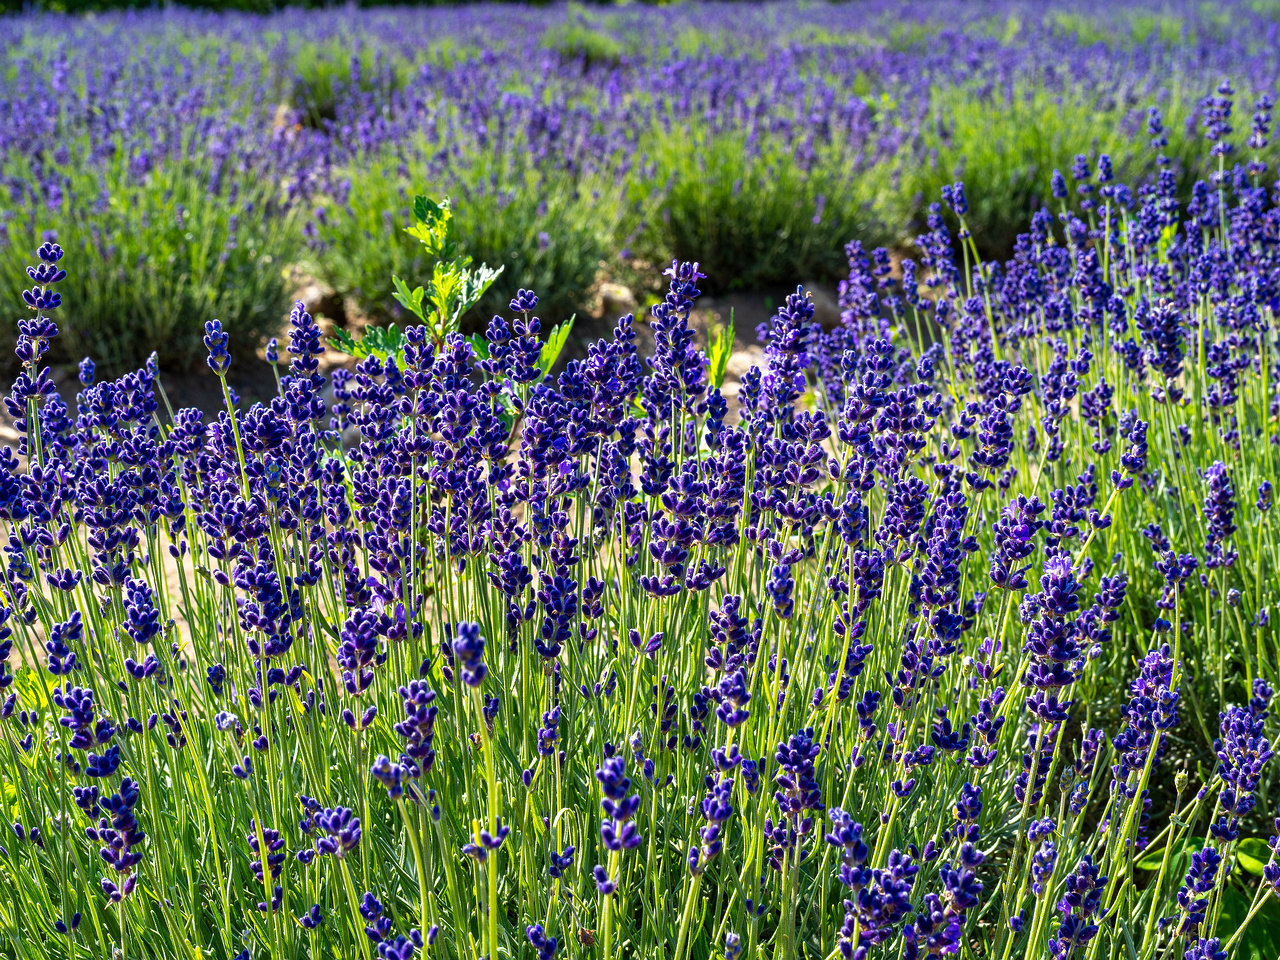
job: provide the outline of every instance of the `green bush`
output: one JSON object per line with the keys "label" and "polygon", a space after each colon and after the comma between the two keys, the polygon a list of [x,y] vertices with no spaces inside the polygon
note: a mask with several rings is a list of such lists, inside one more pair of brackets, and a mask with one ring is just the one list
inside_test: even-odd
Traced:
{"label": "green bush", "polygon": [[[1155,98],[1137,93],[1104,103],[1078,94],[1055,95],[1040,87],[1018,86],[1010,98],[997,93],[983,99],[968,89],[936,90],[932,93],[933,120],[921,133],[927,162],[904,167],[901,188],[892,195],[892,222],[921,224],[927,204],[938,199],[943,185],[963,179],[971,209],[967,221],[980,252],[988,258],[1008,256],[1017,235],[1029,228],[1029,212],[1037,201],[1058,209],[1050,197],[1050,178],[1055,168],[1069,178],[1075,155],[1086,151],[1094,165],[1100,152],[1110,154],[1117,180],[1132,184],[1148,181],[1155,175],[1157,154],[1146,131],[1146,108]],[[1172,159],[1182,198],[1188,197],[1193,182],[1208,173],[1203,164],[1204,146],[1197,129],[1188,137],[1185,124],[1188,114],[1197,110],[1198,99],[1173,86],[1160,104],[1170,145],[1163,152]],[[1250,102],[1243,93],[1238,98],[1243,103]]]}
{"label": "green bush", "polygon": [[890,179],[889,171],[859,164],[856,151],[839,143],[820,148],[809,170],[801,167],[789,146],[769,139],[753,148],[744,134],[710,134],[694,126],[654,134],[650,141],[648,175],[636,175],[631,184],[633,201],[661,196],[659,213],[648,222],[633,245],[638,256],[649,261],[697,260],[708,275],[708,289],[756,289],[810,279],[833,279],[848,271],[842,248],[851,236],[875,243],[893,239],[878,215],[879,200]]}
{"label": "green bush", "polygon": [[361,91],[367,93],[376,92],[387,100],[408,82],[410,65],[402,61],[379,56],[356,37],[341,37],[321,43],[309,42],[301,44],[293,54],[292,65],[293,71],[288,98],[289,104],[298,111],[303,122],[315,128],[335,119],[337,98],[353,83],[353,66],[358,68],[355,81]]}
{"label": "green bush", "polygon": [[542,39],[542,46],[554,51],[565,59],[583,58],[589,65],[599,63],[618,64],[624,52],[622,44],[611,36],[581,20],[577,20],[554,25],[547,30]]}
{"label": "green bush", "polygon": [[624,28],[620,29],[615,17],[607,15],[601,16],[576,3],[570,3],[563,20],[550,24],[541,37],[540,46],[558,54],[564,60],[583,59],[587,65],[604,64],[617,65],[625,54],[638,52],[638,50],[624,48],[623,39],[628,40],[633,48],[639,48],[639,39]]}
{"label": "green bush", "polygon": [[397,319],[402,312],[393,297],[392,274],[412,285],[421,281],[426,264],[419,243],[405,233],[414,194],[450,195],[459,246],[477,262],[505,268],[502,278],[473,312],[471,326],[504,309],[512,292],[521,287],[535,290],[541,299],[540,314],[555,320],[581,309],[603,263],[615,255],[623,210],[622,190],[605,180],[506,167],[500,171],[482,162],[447,176],[429,176],[420,153],[406,157],[391,152],[352,164],[348,171],[349,189],[344,203],[330,205],[314,223],[316,244],[307,266],[342,295],[354,298],[373,322]]}
{"label": "green bush", "polygon": [[[233,351],[257,349],[261,336],[276,332],[287,309],[282,270],[296,250],[293,216],[279,208],[271,187],[245,179],[235,200],[208,192],[209,170],[190,164],[169,164],[135,183],[122,161],[106,169],[102,179],[72,164],[60,170],[68,182],[57,201],[10,195],[4,241],[0,248],[0,298],[20,304],[26,264],[49,231],[65,249],[68,277],[60,286],[66,306],[59,314],[60,336],[54,341],[51,361],[67,363],[92,354],[106,373],[116,373],[143,363],[153,349],[164,366],[188,367],[203,356],[203,323],[220,318],[231,339]],[[10,165],[11,182],[40,183],[39,179]],[[13,316],[0,322],[10,343],[17,332]]]}

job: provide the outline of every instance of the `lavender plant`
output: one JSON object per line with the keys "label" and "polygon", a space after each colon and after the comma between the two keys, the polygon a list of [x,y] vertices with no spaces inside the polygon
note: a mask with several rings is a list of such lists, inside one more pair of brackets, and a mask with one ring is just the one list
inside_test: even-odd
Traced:
{"label": "lavender plant", "polygon": [[[45,367],[74,259],[48,241],[28,268],[15,353],[22,369],[6,402],[21,441],[0,459],[0,512],[7,534],[0,619],[0,795],[13,829],[1,853],[0,950],[12,957],[364,957],[882,957],[1223,958],[1269,954],[1280,922],[1280,843],[1272,760],[1277,538],[1268,523],[1280,457],[1275,323],[1280,227],[1261,159],[1227,169],[1231,92],[1225,83],[1203,113],[1222,177],[1196,187],[1184,214],[1169,176],[1126,189],[1105,160],[1077,164],[1075,200],[1051,177],[1058,217],[1041,207],[1007,263],[985,262],[971,240],[965,184],[949,184],[907,261],[849,243],[839,326],[823,330],[799,287],[758,332],[765,351],[730,401],[691,324],[704,277],[696,262],[672,262],[665,298],[651,309],[654,354],[640,358],[633,315],[553,378],[536,293],[521,288],[477,343],[451,329],[449,304],[402,290],[425,314],[394,346],[325,376],[319,325],[295,306],[276,398],[246,408],[225,385],[235,355],[218,320],[203,327],[208,366],[224,385],[225,409],[207,423],[195,409],[168,413],[154,368],[100,382],[86,359],[72,412]],[[442,254],[433,289],[462,260]]]}

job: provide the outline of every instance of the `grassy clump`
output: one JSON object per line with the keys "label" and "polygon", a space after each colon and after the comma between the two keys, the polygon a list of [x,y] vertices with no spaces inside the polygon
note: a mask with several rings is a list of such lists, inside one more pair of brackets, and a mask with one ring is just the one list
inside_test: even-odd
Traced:
{"label": "grassy clump", "polygon": [[475,310],[480,318],[504,309],[511,290],[522,288],[535,289],[542,301],[541,309],[548,317],[569,315],[580,308],[603,263],[615,254],[621,224],[622,192],[601,178],[580,178],[564,172],[541,172],[527,168],[507,168],[500,174],[477,164],[466,174],[430,174],[420,153],[407,158],[390,152],[349,167],[342,192],[314,223],[315,241],[310,257],[312,270],[341,294],[355,298],[372,321],[381,322],[401,316],[390,279],[393,274],[416,283],[427,267],[419,244],[405,233],[415,193],[451,194],[458,243],[479,263],[504,266],[502,294],[490,293]]}
{"label": "grassy clump", "polygon": [[[404,88],[409,79],[410,65],[402,60],[388,58],[356,39],[341,38],[324,42],[306,42],[299,46],[292,59],[292,76],[287,102],[308,126],[320,128],[336,120],[339,100],[344,94],[355,93],[374,96],[384,103],[390,101],[395,92]],[[441,55],[448,55],[442,47]]]}
{"label": "grassy clump", "polygon": [[[1039,85],[1023,84],[1006,93],[941,88],[932,92],[932,117],[920,132],[924,163],[904,164],[900,188],[887,199],[895,222],[921,225],[927,202],[939,196],[943,184],[964,180],[971,209],[966,218],[980,252],[990,258],[1010,255],[1015,237],[1028,229],[1031,212],[1040,204],[1057,207],[1050,196],[1050,178],[1055,168],[1069,178],[1075,157],[1085,153],[1093,171],[1100,153],[1111,156],[1117,181],[1135,185],[1149,182],[1155,177],[1157,152],[1151,148],[1146,127],[1147,109],[1156,99],[1134,92],[1100,96],[1072,89],[1057,94]],[[1194,181],[1208,174],[1198,117],[1198,97],[1174,84],[1158,100],[1169,143],[1163,150],[1178,178],[1180,199],[1187,200]]]}
{"label": "grassy clump", "polygon": [[589,66],[598,64],[617,65],[626,52],[622,42],[581,11],[571,9],[570,16],[563,21],[550,26],[543,35],[540,42],[544,48],[555,52],[564,60],[582,60]]}
{"label": "grassy clump", "polygon": [[[296,249],[294,217],[280,206],[270,184],[255,186],[248,177],[239,180],[234,191],[211,192],[211,169],[200,163],[171,163],[136,179],[122,159],[98,174],[72,165],[46,168],[45,181],[65,183],[56,194],[9,196],[21,212],[7,221],[0,257],[0,296],[20,300],[26,262],[43,239],[55,237],[79,265],[62,286],[68,304],[51,360],[66,363],[91,354],[107,373],[137,366],[153,351],[162,365],[185,368],[199,360],[205,352],[201,339],[205,322],[219,318],[241,352],[255,348],[262,336],[276,331],[287,308],[282,270]],[[10,317],[0,321],[9,341],[16,335],[16,321]]]}
{"label": "grassy clump", "polygon": [[889,235],[877,214],[877,204],[888,179],[887,171],[859,164],[855,149],[839,143],[815,147],[813,161],[807,168],[797,161],[794,148],[773,137],[756,143],[743,133],[711,133],[694,125],[658,133],[653,136],[647,173],[637,175],[629,186],[635,199],[661,195],[659,213],[642,229],[635,245],[637,254],[651,261],[698,260],[708,275],[708,289],[754,289],[792,282],[797,277],[826,280],[838,276],[844,267],[843,244],[852,236],[886,239]]}

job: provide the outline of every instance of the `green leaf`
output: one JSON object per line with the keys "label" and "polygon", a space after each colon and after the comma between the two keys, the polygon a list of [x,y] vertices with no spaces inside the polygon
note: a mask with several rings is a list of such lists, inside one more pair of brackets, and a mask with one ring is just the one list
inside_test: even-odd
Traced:
{"label": "green leaf", "polygon": [[[1184,875],[1192,855],[1203,849],[1204,843],[1203,838],[1189,837],[1175,845],[1170,855],[1167,870],[1167,876],[1179,876]],[[1143,870],[1158,871],[1163,861],[1165,849],[1163,847],[1153,850],[1148,850],[1135,862],[1135,866]]]}
{"label": "green leaf", "polygon": [[713,386],[719,388],[723,382],[727,364],[733,349],[735,330],[734,315],[731,307],[731,314],[728,327],[718,326],[711,330],[708,352],[710,380]]}
{"label": "green leaf", "polygon": [[576,314],[562,324],[555,325],[543,345],[539,357],[538,366],[544,374],[550,372],[561,353],[571,331],[576,318]]}
{"label": "green leaf", "polygon": [[1259,838],[1254,837],[1242,840],[1237,848],[1237,861],[1242,869],[1256,876],[1261,876],[1264,868],[1271,860],[1271,851],[1266,842]]}
{"label": "green leaf", "polygon": [[510,398],[506,394],[498,393],[497,398],[502,410],[498,414],[499,419],[505,427],[509,438],[513,431],[518,415],[516,410]]}
{"label": "green leaf", "polygon": [[416,196],[413,205],[414,223],[405,229],[407,233],[421,242],[425,252],[432,261],[430,279],[426,284],[411,291],[398,277],[393,277],[394,299],[426,325],[433,340],[438,344],[459,328],[462,316],[478,303],[502,271],[502,267],[491,268],[483,264],[473,270],[471,257],[460,252],[453,234],[453,217],[448,197],[438,202],[423,196]]}
{"label": "green leaf", "polygon": [[[1280,955],[1280,901],[1268,891],[1263,905],[1251,921],[1241,939],[1236,957],[1254,960],[1273,960]],[[1217,927],[1219,935],[1225,933],[1229,937],[1244,923],[1252,903],[1253,893],[1252,889],[1242,889],[1236,882],[1228,882],[1223,892]]]}
{"label": "green leaf", "polygon": [[358,341],[345,331],[341,331],[332,337],[331,341],[335,347],[345,353],[361,359],[371,356],[376,356],[383,360],[393,355],[398,357],[402,354],[405,341],[404,336],[395,324],[390,324],[385,327],[373,327],[366,329]]}
{"label": "green leaf", "polygon": [[397,276],[393,275],[392,279],[395,290],[393,296],[400,304],[420,319],[425,319],[422,305],[425,293],[424,288],[420,286],[411,291],[405,283]]}
{"label": "green leaf", "polygon": [[358,356],[357,352],[359,348],[358,343],[347,330],[340,330],[330,337],[330,343],[340,352],[353,356]]}
{"label": "green leaf", "polygon": [[468,310],[477,304],[492,284],[502,272],[503,266],[494,269],[482,263],[478,268],[471,270],[461,270],[463,282],[454,311],[455,318],[459,318]]}
{"label": "green leaf", "polygon": [[[439,216],[441,209],[441,205],[424,196],[414,196],[413,212],[416,222],[434,223]],[[443,206],[448,207],[448,199]]]}
{"label": "green leaf", "polygon": [[430,256],[441,259],[450,259],[454,256],[456,245],[453,239],[452,216],[449,198],[437,202],[425,197],[415,197],[413,210],[416,223],[406,228],[406,232],[420,241]]}
{"label": "green leaf", "polygon": [[483,360],[488,359],[490,355],[487,339],[483,336],[478,334],[474,334],[465,338],[471,343],[478,359]]}

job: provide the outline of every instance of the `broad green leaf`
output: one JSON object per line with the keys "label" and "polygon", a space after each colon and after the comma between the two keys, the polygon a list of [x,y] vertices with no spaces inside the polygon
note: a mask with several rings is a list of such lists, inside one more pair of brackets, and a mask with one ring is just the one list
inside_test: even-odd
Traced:
{"label": "broad green leaf", "polygon": [[483,336],[478,334],[474,334],[466,337],[472,346],[477,358],[481,360],[488,359],[490,355],[487,339]]}
{"label": "broad green leaf", "polygon": [[[1276,960],[1280,955],[1280,901],[1268,890],[1263,905],[1251,921],[1242,937],[1235,957],[1256,960]],[[1254,890],[1250,887],[1242,888],[1235,881],[1227,883],[1222,895],[1221,911],[1218,917],[1217,930],[1219,935],[1225,934],[1224,942],[1244,923],[1251,907]]]}
{"label": "broad green leaf", "polygon": [[438,343],[458,329],[463,315],[477,304],[501,272],[501,266],[495,269],[483,264],[473,270],[471,257],[461,253],[453,236],[453,218],[448,198],[438,202],[419,195],[414,201],[413,211],[416,223],[406,228],[406,232],[421,242],[427,255],[433,260],[429,282],[411,291],[398,277],[393,277],[395,299],[427,325],[432,338]]}
{"label": "broad green leaf", "polygon": [[[1192,855],[1203,849],[1204,845],[1203,839],[1198,837],[1189,837],[1176,844],[1170,855],[1167,870],[1167,876],[1180,876],[1184,875]],[[1158,871],[1163,861],[1165,850],[1163,846],[1157,849],[1148,849],[1135,863],[1136,867],[1143,870]]]}
{"label": "broad green leaf", "polygon": [[452,215],[448,198],[438,203],[427,198],[419,196],[415,197],[414,208],[415,223],[405,229],[409,234],[420,241],[430,256],[442,259],[450,259],[454,256],[456,245],[452,238]]}
{"label": "broad green leaf", "polygon": [[543,345],[539,357],[538,366],[544,373],[549,373],[554,366],[568,338],[576,318],[576,314],[562,324],[555,325]]}
{"label": "broad green leaf", "polygon": [[361,359],[371,356],[376,356],[383,360],[393,355],[398,357],[402,353],[405,342],[404,335],[395,324],[390,324],[385,327],[373,327],[366,329],[359,340],[354,339],[349,333],[341,332],[332,337],[331,341],[336,347],[344,352]]}
{"label": "broad green leaf", "polygon": [[1271,859],[1271,851],[1266,842],[1259,838],[1254,837],[1242,840],[1237,848],[1237,861],[1242,869],[1256,876],[1261,876],[1264,868]]}
{"label": "broad green leaf", "polygon": [[728,361],[732,353],[735,333],[734,315],[731,308],[730,320],[727,328],[720,326],[715,327],[711,332],[708,351],[709,367],[709,374],[712,385],[717,388],[722,385]]}
{"label": "broad green leaf", "polygon": [[379,328],[374,328],[370,331],[374,336],[372,347],[384,356],[400,352],[404,344],[404,336],[395,323]]}

